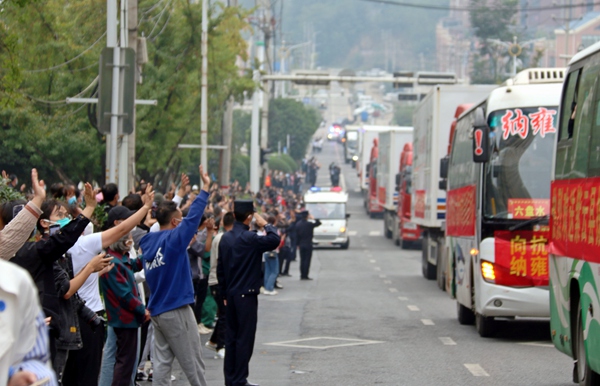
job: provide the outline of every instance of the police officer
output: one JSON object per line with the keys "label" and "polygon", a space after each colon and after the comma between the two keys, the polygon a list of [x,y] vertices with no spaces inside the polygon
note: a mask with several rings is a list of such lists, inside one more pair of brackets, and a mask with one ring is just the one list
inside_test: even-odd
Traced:
{"label": "police officer", "polygon": [[[227,324],[224,367],[225,386],[248,386],[252,384],[247,381],[249,370],[248,366],[253,351],[257,322],[257,299],[263,280],[261,274],[262,253],[273,250],[279,245],[280,241],[276,228],[270,225],[260,216],[255,213],[252,201],[236,200],[234,204],[234,212],[235,222],[232,230],[223,235],[219,244],[219,256],[217,268],[218,284],[225,295],[227,308],[226,315]],[[256,232],[251,232],[248,227],[254,218],[258,228],[264,227],[266,236],[258,236]]]}
{"label": "police officer", "polygon": [[313,280],[308,276],[310,267],[313,247],[312,246],[312,241],[315,228],[321,225],[321,223],[318,219],[314,222],[308,221],[309,217],[308,211],[304,211],[299,214],[299,219],[296,223],[295,228],[297,240],[297,244],[300,250],[300,280]]}

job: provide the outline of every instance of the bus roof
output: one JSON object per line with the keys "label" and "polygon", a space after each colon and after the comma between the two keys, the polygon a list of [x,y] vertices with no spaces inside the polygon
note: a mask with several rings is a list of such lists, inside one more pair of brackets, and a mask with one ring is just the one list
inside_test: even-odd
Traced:
{"label": "bus roof", "polygon": [[600,42],[597,42],[588,47],[574,55],[571,59],[569,63],[569,66],[593,54],[598,51],[600,51]]}
{"label": "bus roof", "polygon": [[304,195],[304,203],[346,203],[348,199],[347,193],[340,191],[309,191]]}

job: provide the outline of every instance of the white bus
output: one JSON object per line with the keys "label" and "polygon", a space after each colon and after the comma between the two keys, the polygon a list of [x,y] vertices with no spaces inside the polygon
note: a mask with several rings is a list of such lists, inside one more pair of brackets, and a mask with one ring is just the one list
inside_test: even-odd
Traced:
{"label": "white bus", "polygon": [[458,120],[449,157],[441,166],[441,178],[447,178],[447,204],[445,244],[449,264],[446,273],[450,281],[447,291],[457,299],[458,320],[462,324],[476,324],[477,331],[483,337],[493,336],[496,327],[495,318],[536,317],[549,317],[547,243],[549,238],[548,219],[550,200],[551,159],[557,127],[556,122],[564,69],[530,69],[522,72],[492,91],[486,99],[465,112]]}

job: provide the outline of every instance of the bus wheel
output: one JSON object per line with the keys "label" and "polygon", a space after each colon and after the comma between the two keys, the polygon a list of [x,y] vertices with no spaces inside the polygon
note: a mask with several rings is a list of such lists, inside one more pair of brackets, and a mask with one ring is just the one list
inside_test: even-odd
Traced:
{"label": "bus wheel", "polygon": [[347,250],[349,247],[350,243],[350,239],[348,238],[346,242],[340,245],[341,249],[343,250]]}
{"label": "bus wheel", "polygon": [[393,232],[389,230],[388,225],[388,217],[385,213],[384,215],[383,225],[384,227],[384,234],[387,239],[392,239],[393,235]]}
{"label": "bus wheel", "polygon": [[457,301],[457,314],[458,320],[461,325],[473,325],[475,322],[475,316],[474,312],[470,309],[464,306]]}
{"label": "bus wheel", "polygon": [[589,366],[587,361],[583,331],[582,311],[581,304],[579,302],[577,312],[577,319],[574,343],[574,350],[573,350],[575,362],[575,368],[577,380],[573,379],[580,384],[578,385],[587,386],[596,385],[600,384],[600,375],[593,371]]}
{"label": "bus wheel", "polygon": [[493,317],[486,317],[480,314],[476,313],[475,316],[475,323],[477,331],[481,337],[490,337],[494,334],[495,330],[495,322]]}

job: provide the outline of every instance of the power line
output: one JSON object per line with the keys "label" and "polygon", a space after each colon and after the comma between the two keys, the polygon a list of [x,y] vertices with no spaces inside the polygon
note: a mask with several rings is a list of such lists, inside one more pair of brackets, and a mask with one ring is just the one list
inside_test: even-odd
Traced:
{"label": "power line", "polygon": [[32,73],[36,73],[50,71],[57,69],[73,62],[81,57],[90,50],[99,42],[103,39],[106,34],[106,32],[105,32],[90,46],[73,58],[67,61],[55,66],[49,68],[32,70],[22,70],[25,72]]}
{"label": "power line", "polygon": [[394,5],[402,7],[446,11],[465,11],[467,12],[485,9],[491,11],[500,11],[513,10],[524,13],[551,10],[558,10],[578,8],[586,7],[592,5],[600,5],[600,2],[573,4],[554,5],[550,6],[526,7],[521,7],[513,8],[509,6],[499,6],[475,7],[469,6],[459,7],[418,4],[408,2],[388,0],[362,0],[360,1],[384,4]]}
{"label": "power line", "polygon": [[[52,101],[46,100],[41,99],[28,94],[24,94],[25,96],[34,101],[40,103],[50,105],[57,105],[66,104],[66,100],[56,100]],[[77,98],[83,95],[84,94],[96,85],[99,79],[99,76],[95,76],[97,77],[83,90],[79,93],[72,97],[70,98]]]}

